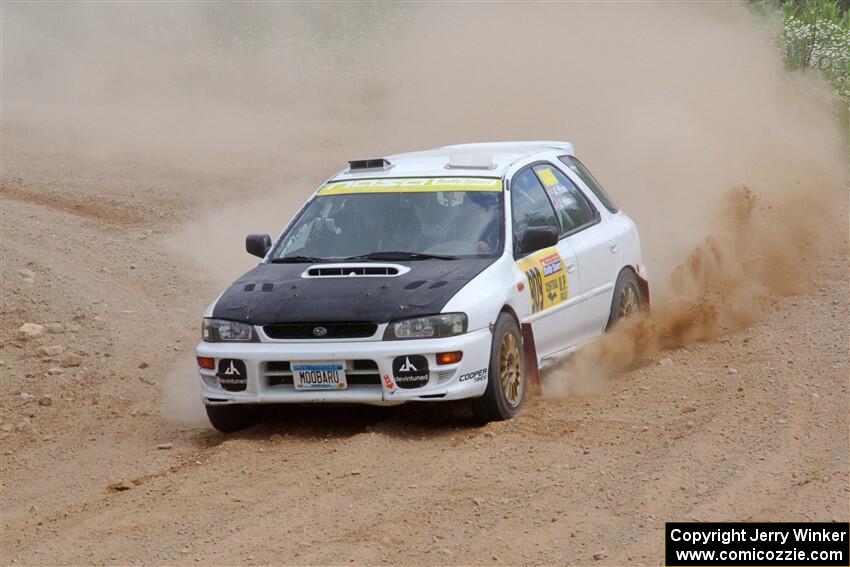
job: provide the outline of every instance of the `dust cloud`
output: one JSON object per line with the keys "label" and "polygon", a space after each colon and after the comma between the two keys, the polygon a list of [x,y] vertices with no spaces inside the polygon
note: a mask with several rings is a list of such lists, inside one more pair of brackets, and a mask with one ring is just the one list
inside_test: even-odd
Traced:
{"label": "dust cloud", "polygon": [[552,373],[553,393],[574,392],[576,381],[625,368],[658,349],[714,336],[755,320],[763,301],[804,287],[796,257],[812,260],[831,237],[845,238],[846,226],[829,211],[845,210],[847,156],[831,93],[816,77],[788,74],[772,44],[770,24],[760,21],[742,5],[729,3],[433,4],[204,4],[172,3],[3,4],[3,147],[49,146],[218,174],[239,181],[239,191],[221,185],[196,195],[196,215],[174,231],[175,248],[215,285],[224,285],[253,264],[242,248],[246,232],[278,233],[310,191],[349,160],[472,140],[566,139],[640,229],[654,294],[653,316],[623,326]]}
{"label": "dust cloud", "polygon": [[724,209],[717,221],[716,232],[710,235],[677,266],[669,278],[666,295],[650,312],[622,321],[601,338],[559,362],[545,379],[543,394],[548,397],[583,395],[596,392],[617,374],[632,368],[661,351],[715,338],[752,324],[781,297],[802,292],[813,283],[810,270],[818,258],[835,250],[841,235],[828,233],[820,223],[837,223],[838,214],[829,199],[789,195],[780,203],[761,204],[747,187],[738,187],[721,196]]}

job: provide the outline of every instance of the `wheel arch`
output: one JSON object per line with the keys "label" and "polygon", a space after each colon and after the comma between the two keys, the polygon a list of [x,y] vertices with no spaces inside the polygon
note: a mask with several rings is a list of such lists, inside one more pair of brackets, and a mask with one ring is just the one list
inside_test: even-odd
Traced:
{"label": "wheel arch", "polygon": [[641,295],[642,304],[641,306],[644,311],[650,311],[650,287],[648,278],[645,277],[646,271],[639,266],[626,265],[623,269],[628,269],[632,271],[638,283],[639,291]]}
{"label": "wheel arch", "polygon": [[606,332],[612,327],[614,314],[615,304],[618,300],[617,295],[620,280],[624,273],[631,273],[638,285],[638,292],[641,300],[640,309],[648,311],[650,303],[649,286],[648,280],[641,276],[641,269],[628,264],[621,268],[616,278],[612,295],[611,308],[611,312],[605,327]]}
{"label": "wheel arch", "polygon": [[522,328],[522,324],[516,312],[511,305],[506,304],[502,306],[499,312],[499,316],[500,314],[505,313],[512,317],[520,329]]}
{"label": "wheel arch", "polygon": [[520,330],[523,354],[524,354],[524,371],[529,385],[539,390],[540,386],[539,365],[535,342],[532,327],[530,323],[523,324],[520,320],[514,309],[509,305],[505,304],[500,311],[499,315],[504,313],[513,318]]}
{"label": "wheel arch", "polygon": [[627,264],[619,271],[615,282],[618,281],[623,272],[627,270],[631,272],[637,281],[642,303],[641,307],[647,311],[649,311],[650,305],[650,291],[649,282],[647,278],[640,274],[646,270],[641,270],[639,266],[634,266]]}

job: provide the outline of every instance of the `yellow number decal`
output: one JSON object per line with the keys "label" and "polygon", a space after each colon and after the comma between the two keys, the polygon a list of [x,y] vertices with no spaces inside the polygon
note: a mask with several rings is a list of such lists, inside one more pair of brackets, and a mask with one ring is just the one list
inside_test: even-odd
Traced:
{"label": "yellow number decal", "polygon": [[542,311],[564,302],[569,298],[569,286],[563,259],[554,247],[546,249],[522,259],[517,262],[518,267],[523,271],[528,283],[530,295],[530,309],[532,314]]}

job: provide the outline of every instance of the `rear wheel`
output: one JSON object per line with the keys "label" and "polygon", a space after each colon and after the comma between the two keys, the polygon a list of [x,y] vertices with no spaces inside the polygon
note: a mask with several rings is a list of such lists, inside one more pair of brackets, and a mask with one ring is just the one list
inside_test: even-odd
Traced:
{"label": "rear wheel", "polygon": [[611,311],[606,329],[610,329],[614,325],[620,320],[636,315],[643,307],[636,276],[630,268],[625,268],[620,274],[617,281],[611,307]]}
{"label": "rear wheel", "polygon": [[473,409],[478,419],[485,422],[509,419],[519,413],[525,398],[526,390],[526,381],[521,334],[518,324],[510,315],[503,313],[497,319],[493,332],[487,387],[483,395],[473,401]]}
{"label": "rear wheel", "polygon": [[208,418],[212,426],[217,430],[221,432],[228,433],[235,432],[253,425],[255,420],[252,408],[237,404],[230,405],[206,405],[205,407]]}

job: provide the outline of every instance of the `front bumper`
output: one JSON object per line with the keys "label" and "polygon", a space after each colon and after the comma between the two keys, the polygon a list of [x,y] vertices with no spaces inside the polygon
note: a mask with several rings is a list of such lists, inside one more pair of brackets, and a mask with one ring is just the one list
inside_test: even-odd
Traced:
{"label": "front bumper", "polygon": [[[348,342],[324,341],[239,343],[199,343],[196,352],[197,356],[214,358],[218,369],[220,359],[243,360],[248,377],[244,391],[229,391],[221,386],[216,370],[199,369],[203,401],[207,405],[281,403],[359,403],[391,405],[407,401],[447,401],[481,396],[486,388],[492,336],[489,327],[458,336],[436,339],[389,341],[352,341]],[[292,362],[344,362],[349,370],[366,365],[379,374],[379,383],[350,383],[345,390],[295,390],[291,383],[281,383],[281,368]],[[403,389],[394,382],[393,363],[396,358],[420,354],[428,360],[429,376],[427,384],[417,388]],[[462,350],[461,362],[437,366],[435,354]]]}

